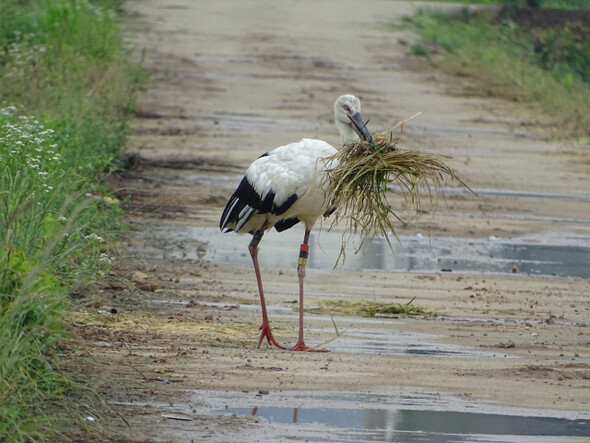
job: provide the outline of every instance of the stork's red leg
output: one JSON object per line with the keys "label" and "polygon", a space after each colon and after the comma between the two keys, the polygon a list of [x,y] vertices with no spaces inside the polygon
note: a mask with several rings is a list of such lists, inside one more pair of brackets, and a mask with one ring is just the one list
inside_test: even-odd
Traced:
{"label": "stork's red leg", "polygon": [[299,288],[300,297],[299,304],[299,336],[296,345],[290,350],[295,351],[306,351],[327,352],[324,350],[310,348],[304,343],[303,332],[303,321],[304,313],[303,309],[304,289],[305,268],[309,252],[309,245],[310,229],[306,228],[303,243],[301,246],[298,264]]}
{"label": "stork's red leg", "polygon": [[258,245],[264,232],[264,225],[263,228],[255,233],[253,238],[249,245],[249,251],[252,259],[260,296],[262,313],[263,319],[262,324],[260,327],[261,333],[258,346],[259,348],[265,336],[269,344],[273,345],[281,349],[285,349],[283,346],[279,345],[277,341],[273,337],[268,319],[260,271],[259,268],[257,254],[258,256]]}

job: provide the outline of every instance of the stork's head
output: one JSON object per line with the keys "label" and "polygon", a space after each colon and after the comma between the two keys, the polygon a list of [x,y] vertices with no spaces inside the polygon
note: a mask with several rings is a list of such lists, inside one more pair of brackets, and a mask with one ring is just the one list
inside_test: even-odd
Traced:
{"label": "stork's head", "polygon": [[341,139],[343,145],[354,143],[360,139],[373,143],[372,137],[366,127],[361,115],[361,109],[360,100],[355,96],[347,94],[339,97],[336,101],[334,105],[335,123],[340,133]]}

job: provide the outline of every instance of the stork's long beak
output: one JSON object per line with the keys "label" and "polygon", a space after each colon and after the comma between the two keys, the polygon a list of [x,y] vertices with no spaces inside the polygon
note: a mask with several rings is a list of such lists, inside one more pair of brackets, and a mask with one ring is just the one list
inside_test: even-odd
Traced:
{"label": "stork's long beak", "polygon": [[349,117],[351,124],[353,128],[356,132],[361,140],[365,140],[372,144],[374,143],[371,135],[366,127],[366,126],[359,111],[353,115]]}

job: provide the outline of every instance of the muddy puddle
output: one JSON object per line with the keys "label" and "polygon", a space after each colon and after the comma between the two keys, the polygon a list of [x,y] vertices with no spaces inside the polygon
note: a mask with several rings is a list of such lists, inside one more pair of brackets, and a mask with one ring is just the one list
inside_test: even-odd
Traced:
{"label": "muddy puddle", "polygon": [[[533,441],[555,441],[555,437],[575,437],[590,436],[590,422],[587,417],[581,418],[575,414],[557,413],[557,417],[546,411],[499,408],[479,403],[469,403],[453,397],[433,393],[404,391],[394,392],[389,395],[323,392],[304,392],[290,392],[266,393],[240,393],[232,392],[218,393],[216,398],[206,397],[213,411],[234,414],[249,414],[264,418],[268,423],[282,425],[280,438],[295,436],[300,439],[335,441],[429,441],[446,442],[469,441]],[[197,393],[195,397],[199,399],[201,394]]]}
{"label": "muddy puddle", "polygon": [[[590,237],[569,233],[548,233],[542,236],[534,235],[518,238],[478,238],[430,237],[426,235],[400,236],[399,241],[392,243],[393,251],[384,239],[366,240],[360,252],[355,253],[361,240],[350,240],[344,264],[338,264],[344,269],[366,269],[400,271],[480,273],[520,273],[528,275],[542,275],[590,278]],[[223,234],[214,228],[155,226],[150,234],[171,241],[150,251],[155,254],[163,254],[172,258],[204,259],[212,263],[249,266],[251,262],[247,247],[251,237],[247,235],[237,236],[233,233]],[[261,242],[259,260],[262,267],[288,267],[296,261],[301,235],[297,228],[281,233],[269,231]],[[337,263],[342,241],[342,234],[334,231],[320,231],[312,234],[310,242],[312,249],[308,263],[310,268],[331,269]]]}
{"label": "muddy puddle", "polygon": [[[436,357],[483,358],[508,358],[505,353],[486,352],[472,348],[440,342],[441,337],[432,334],[418,333],[413,333],[398,331],[394,333],[390,330],[378,331],[370,327],[377,321],[373,319],[360,329],[353,329],[349,326],[336,338],[322,347],[335,352],[343,352],[397,355],[409,354]],[[328,334],[330,330],[324,330],[324,334]]]}
{"label": "muddy puddle", "polygon": [[[563,442],[587,441],[590,434],[590,413],[540,409],[508,407],[478,402],[432,391],[410,388],[390,388],[380,392],[285,391],[223,391],[199,390],[189,393],[189,401],[175,404],[144,404],[160,411],[161,418],[179,423],[173,433],[175,438],[195,437],[202,432],[202,417],[222,415],[255,419],[250,426],[245,426],[238,431],[209,435],[206,441],[330,441],[347,442],[370,441],[415,442]],[[139,406],[136,404],[121,404],[125,406]],[[190,424],[199,417],[198,423]]]}

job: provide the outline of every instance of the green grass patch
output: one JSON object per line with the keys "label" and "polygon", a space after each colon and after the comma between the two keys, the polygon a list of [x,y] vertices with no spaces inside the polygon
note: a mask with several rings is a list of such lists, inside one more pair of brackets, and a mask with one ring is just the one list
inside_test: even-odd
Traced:
{"label": "green grass patch", "polygon": [[[462,3],[472,5],[478,4],[485,5],[496,5],[509,8],[536,7],[551,9],[567,9],[590,8],[590,2],[587,0],[430,0],[433,1],[443,3]],[[417,2],[422,0],[413,0]]]}
{"label": "green grass patch", "polygon": [[413,55],[427,55],[440,68],[448,73],[461,75],[463,83],[475,86],[470,92],[512,100],[540,104],[542,111],[553,120],[560,133],[585,136],[590,125],[590,39],[585,31],[573,24],[530,30],[521,29],[509,16],[495,17],[491,13],[473,15],[466,12],[452,17],[439,12],[421,10],[408,20],[409,25],[420,34],[423,40],[412,48]]}
{"label": "green grass patch", "polygon": [[407,303],[391,303],[363,301],[353,302],[341,300],[337,301],[321,301],[319,308],[309,310],[315,312],[329,314],[335,314],[366,317],[386,317],[409,316],[413,316],[430,315],[427,311],[420,307],[412,304],[414,300],[413,299]]}
{"label": "green grass patch", "polygon": [[114,17],[114,5],[109,0],[0,0],[0,168],[0,337],[0,441],[31,441],[42,440],[59,432],[46,406],[62,404],[61,409],[71,410],[67,393],[72,393],[72,383],[59,371],[60,341],[67,337],[65,324],[70,303],[69,294],[99,281],[110,266],[108,243],[121,228],[118,219],[122,212],[106,195],[100,181],[110,169],[127,135],[134,91],[140,71],[126,63],[126,54]]}

